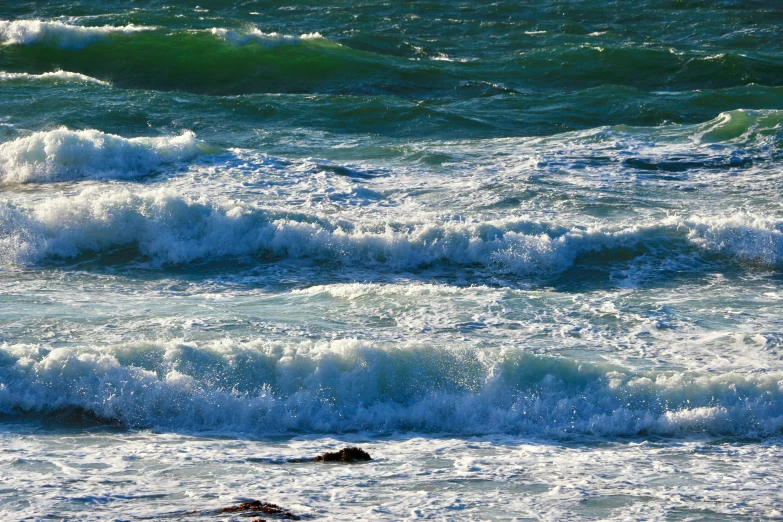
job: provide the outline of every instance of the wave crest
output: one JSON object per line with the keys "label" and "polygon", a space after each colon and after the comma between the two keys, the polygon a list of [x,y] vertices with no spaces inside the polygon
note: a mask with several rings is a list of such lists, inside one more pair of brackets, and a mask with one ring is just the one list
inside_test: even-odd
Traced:
{"label": "wave crest", "polygon": [[71,49],[80,49],[93,43],[107,39],[111,34],[126,34],[155,29],[151,27],[130,24],[123,26],[95,26],[89,27],[73,25],[57,21],[27,20],[5,21],[0,19],[0,43],[7,45],[28,45],[36,43],[43,43]]}
{"label": "wave crest", "polygon": [[254,43],[270,47],[274,47],[285,44],[295,44],[305,40],[309,40],[324,39],[322,35],[318,32],[303,34],[299,36],[286,35],[274,32],[272,33],[265,33],[256,28],[253,28],[245,32],[222,28],[211,28],[210,33],[235,46],[241,46]]}
{"label": "wave crest", "polygon": [[39,132],[0,145],[0,180],[7,183],[55,182],[89,178],[108,179],[126,179],[148,174],[164,164],[192,159],[202,152],[193,132],[188,131],[179,136],[171,137],[153,137],[127,138],[94,130],[73,131],[63,127],[55,130]]}
{"label": "wave crest", "polygon": [[103,81],[80,73],[58,70],[59,71],[48,72],[40,74],[23,73],[5,72],[0,70],[0,81],[65,81],[72,82],[93,83],[106,86],[111,86],[109,82]]}
{"label": "wave crest", "polygon": [[391,348],[350,339],[327,342],[289,344],[262,342],[236,343],[227,339],[201,347],[195,344],[142,342],[103,348],[58,348],[51,351],[32,346],[0,347],[0,412],[55,411],[74,407],[132,426],[177,430],[226,430],[256,434],[289,432],[404,431],[480,434],[502,433],[560,437],[586,434],[608,437],[647,434],[680,436],[703,431],[714,435],[765,436],[777,434],[783,425],[783,376],[780,372],[707,374],[672,372],[627,373],[611,367],[508,350],[500,353],[465,351],[410,345]]}
{"label": "wave crest", "polygon": [[220,259],[252,259],[262,255],[278,258],[306,258],[358,266],[415,269],[443,263],[461,266],[491,266],[496,273],[543,276],[554,275],[569,268],[581,257],[595,255],[600,263],[627,258],[628,254],[675,262],[680,254],[690,264],[700,248],[709,254],[727,256],[741,262],[775,266],[783,260],[783,236],[781,223],[745,214],[722,218],[693,216],[689,218],[670,217],[653,224],[584,228],[509,218],[474,222],[426,221],[402,223],[364,220],[361,224],[341,219],[333,221],[326,217],[239,205],[220,206],[203,197],[192,199],[162,188],[133,192],[128,188],[107,190],[103,187],[90,187],[75,196],[53,198],[29,208],[14,207],[10,203],[0,206],[0,240],[5,246],[7,263],[24,264],[41,262],[49,258],[72,258],[87,252],[108,252],[121,248],[130,248],[160,264],[183,264]]}
{"label": "wave crest", "polygon": [[722,218],[701,219],[697,218],[683,220],[682,225],[688,228],[690,241],[710,251],[722,254],[755,264],[770,266],[779,266],[783,260],[783,222],[750,214],[744,213]]}

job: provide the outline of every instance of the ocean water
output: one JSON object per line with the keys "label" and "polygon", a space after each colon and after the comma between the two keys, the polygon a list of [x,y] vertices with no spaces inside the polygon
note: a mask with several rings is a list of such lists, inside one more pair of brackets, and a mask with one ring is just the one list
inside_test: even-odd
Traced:
{"label": "ocean water", "polygon": [[[217,510],[253,498],[282,505],[308,520],[582,520],[743,521],[783,518],[783,4],[770,0],[499,1],[311,2],[141,0],[0,1],[0,517],[4,520],[242,520]],[[354,466],[300,461],[348,445],[361,445],[375,460]]]}

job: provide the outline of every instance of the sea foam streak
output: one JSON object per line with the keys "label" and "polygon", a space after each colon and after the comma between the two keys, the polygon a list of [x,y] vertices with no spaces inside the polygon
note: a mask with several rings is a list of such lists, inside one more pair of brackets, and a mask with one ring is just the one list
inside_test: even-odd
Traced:
{"label": "sea foam streak", "polygon": [[5,21],[0,19],[0,43],[7,45],[29,45],[35,43],[42,43],[72,49],[81,49],[93,43],[107,39],[112,34],[126,34],[150,30],[155,28],[130,24],[123,26],[99,26],[87,27],[68,24],[57,21],[27,20]]}
{"label": "sea foam streak", "polygon": [[551,275],[569,268],[579,256],[618,249],[636,249],[638,255],[664,255],[667,259],[686,252],[688,260],[701,249],[741,261],[776,266],[783,260],[783,224],[746,213],[723,217],[670,217],[650,224],[585,228],[511,218],[471,222],[432,221],[400,223],[384,221],[355,223],[345,220],[238,205],[221,206],[203,197],[193,199],[165,189],[148,189],[136,192],[127,188],[111,189],[91,187],[74,196],[54,198],[27,208],[7,203],[0,205],[0,239],[4,264],[33,264],[49,258],[71,258],[85,252],[101,252],[130,247],[159,263],[184,264],[203,260],[264,256],[319,259],[351,265],[412,269],[439,263],[492,266],[499,273]]}
{"label": "sea foam streak", "polygon": [[46,349],[22,344],[0,347],[0,412],[49,411],[77,408],[133,426],[178,430],[221,430],[258,434],[288,432],[337,432],[353,430],[443,432],[458,434],[521,433],[550,436],[585,434],[610,436],[644,434],[681,435],[696,432],[745,436],[772,436],[783,427],[783,376],[780,372],[705,374],[673,372],[631,373],[615,368],[510,350],[501,352],[457,351],[429,346],[402,345],[394,348],[351,339],[326,342],[279,343],[218,341],[201,347],[195,344],[142,342],[97,349],[87,347]]}
{"label": "sea foam streak", "polygon": [[165,164],[192,159],[202,152],[193,132],[189,131],[174,137],[142,137],[129,139],[95,130],[75,131],[62,128],[54,130],[35,133],[0,145],[0,181],[18,183],[67,181],[85,178],[105,178],[125,179],[147,174]]}

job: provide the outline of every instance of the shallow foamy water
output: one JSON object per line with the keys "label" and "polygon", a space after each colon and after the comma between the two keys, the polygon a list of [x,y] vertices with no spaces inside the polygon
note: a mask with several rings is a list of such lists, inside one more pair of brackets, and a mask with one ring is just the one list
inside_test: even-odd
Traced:
{"label": "shallow foamy water", "polygon": [[[23,489],[2,491],[6,516],[27,520],[58,519],[78,514],[84,520],[237,520],[218,510],[253,498],[280,504],[306,519],[361,520],[437,519],[486,520],[640,519],[653,520],[748,520],[780,516],[781,502],[778,485],[780,450],[776,439],[763,443],[693,440],[551,442],[503,437],[454,438],[410,435],[400,436],[297,437],[263,441],[127,431],[48,429],[39,426],[11,424],[2,432],[6,475]],[[360,464],[329,464],[290,462],[349,444],[361,444],[375,460]]]}

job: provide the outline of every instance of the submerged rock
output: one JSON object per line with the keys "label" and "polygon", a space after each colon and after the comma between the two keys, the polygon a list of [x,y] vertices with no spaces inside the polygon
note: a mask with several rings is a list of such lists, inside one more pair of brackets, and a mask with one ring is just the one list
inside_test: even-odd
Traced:
{"label": "submerged rock", "polygon": [[[300,518],[284,508],[274,504],[254,500],[249,502],[245,502],[237,506],[232,506],[221,509],[218,513],[229,513],[248,512],[248,514],[242,516],[252,516],[258,514],[264,514],[275,515],[280,518],[290,520],[300,520]],[[260,521],[265,519],[256,519]]]}
{"label": "submerged rock", "polygon": [[356,462],[373,460],[370,455],[359,447],[347,447],[337,452],[327,452],[322,455],[316,457],[312,460],[318,462]]}

